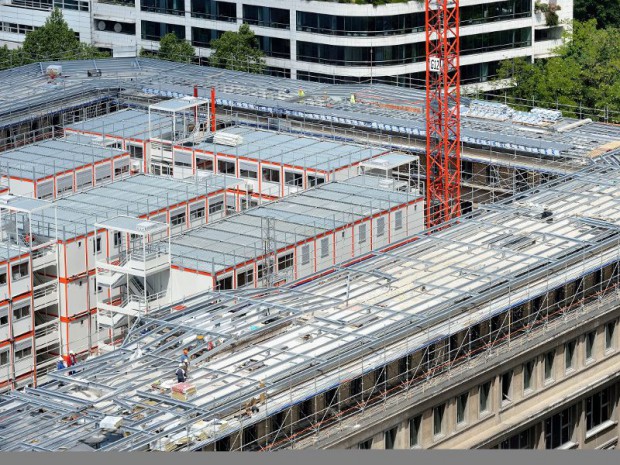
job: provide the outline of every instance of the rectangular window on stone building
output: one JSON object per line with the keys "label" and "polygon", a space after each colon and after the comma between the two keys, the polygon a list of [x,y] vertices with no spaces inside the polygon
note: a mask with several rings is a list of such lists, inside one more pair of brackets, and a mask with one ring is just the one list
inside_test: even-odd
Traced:
{"label": "rectangular window on stone building", "polygon": [[501,375],[501,389],[502,395],[501,400],[502,404],[508,403],[512,401],[512,380],[513,372],[509,371]]}
{"label": "rectangular window on stone building", "polygon": [[615,345],[614,341],[615,329],[615,322],[609,322],[605,327],[605,344],[606,350],[610,350],[614,349]]}
{"label": "rectangular window on stone building", "polygon": [[385,449],[394,449],[395,447],[396,440],[397,434],[397,427],[395,427],[388,430],[384,432],[385,440]]}
{"label": "rectangular window on stone building", "polygon": [[526,392],[534,389],[533,379],[534,371],[534,365],[535,367],[534,361],[530,361],[525,363],[523,367],[523,382],[524,392]]}
{"label": "rectangular window on stone building", "polygon": [[363,450],[370,450],[372,447],[372,443],[373,441],[371,437],[370,439],[363,441],[358,444],[358,449]]}
{"label": "rectangular window on stone building", "polygon": [[585,339],[585,355],[586,361],[590,361],[594,359],[594,348],[596,337],[596,335],[595,330],[591,332],[586,334]]}
{"label": "rectangular window on stone building", "polygon": [[547,352],[545,355],[544,363],[545,371],[545,381],[550,381],[554,379],[553,367],[554,365],[555,351],[554,350]]}
{"label": "rectangular window on stone building", "polygon": [[444,430],[444,421],[445,405],[441,405],[434,408],[433,413],[433,419],[434,421],[433,426],[433,430],[435,435],[439,435],[443,434]]}
{"label": "rectangular window on stone building", "polygon": [[612,407],[611,403],[612,393],[611,388],[607,388],[586,399],[586,425],[588,431],[610,420],[611,419]]}
{"label": "rectangular window on stone building", "polygon": [[413,448],[419,446],[420,442],[420,433],[421,419],[421,415],[419,415],[409,420],[409,425],[410,447]]}
{"label": "rectangular window on stone building", "polygon": [[555,449],[571,441],[573,432],[574,418],[574,408],[572,407],[560,412],[545,420],[545,445],[546,449]]}
{"label": "rectangular window on stone building", "polygon": [[468,397],[468,393],[465,393],[457,396],[457,416],[456,420],[457,424],[465,424],[467,421],[467,413]]}
{"label": "rectangular window on stone building", "polygon": [[575,368],[574,359],[574,354],[576,345],[575,341],[570,341],[565,344],[565,370],[568,371]]}
{"label": "rectangular window on stone building", "polygon": [[491,390],[491,382],[488,382],[481,385],[479,389],[479,411],[481,415],[486,412],[489,412],[489,401]]}
{"label": "rectangular window on stone building", "polygon": [[534,427],[531,427],[503,441],[499,445],[500,449],[534,449]]}

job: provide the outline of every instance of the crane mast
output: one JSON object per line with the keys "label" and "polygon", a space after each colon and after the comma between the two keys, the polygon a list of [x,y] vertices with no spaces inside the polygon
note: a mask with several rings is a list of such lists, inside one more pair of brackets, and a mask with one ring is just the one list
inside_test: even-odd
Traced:
{"label": "crane mast", "polygon": [[425,0],[426,54],[426,226],[432,227],[459,216],[461,212],[460,189],[460,78],[459,56],[460,52],[459,35],[459,0]]}

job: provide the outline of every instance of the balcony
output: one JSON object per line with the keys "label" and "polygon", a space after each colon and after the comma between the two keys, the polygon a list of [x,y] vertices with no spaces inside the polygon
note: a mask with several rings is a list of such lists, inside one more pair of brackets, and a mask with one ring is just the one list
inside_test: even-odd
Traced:
{"label": "balcony", "polygon": [[143,277],[151,273],[155,273],[167,269],[170,264],[170,255],[156,247],[148,247],[145,249],[137,249],[129,252],[125,252],[109,257],[102,261],[97,261],[97,267],[111,272],[124,273]]}
{"label": "balcony", "polygon": [[[55,344],[59,344],[60,341],[59,324],[57,320],[53,320],[39,325],[35,327],[35,342],[37,350],[38,351],[47,347]],[[55,363],[55,359],[51,361]]]}
{"label": "balcony", "polygon": [[57,256],[55,247],[47,247],[38,249],[32,251],[32,262],[33,270],[38,270],[50,266],[55,266],[57,263]]}
{"label": "balcony", "polygon": [[[98,309],[104,310],[123,315],[135,317],[146,314],[149,310],[166,303],[167,290],[164,290],[160,292],[146,297],[133,294],[127,295],[123,295],[108,299],[98,302]],[[113,315],[112,320],[115,318]]]}
{"label": "balcony", "polygon": [[33,288],[33,295],[34,309],[37,310],[53,305],[58,303],[58,284],[56,280],[43,283],[38,285]]}

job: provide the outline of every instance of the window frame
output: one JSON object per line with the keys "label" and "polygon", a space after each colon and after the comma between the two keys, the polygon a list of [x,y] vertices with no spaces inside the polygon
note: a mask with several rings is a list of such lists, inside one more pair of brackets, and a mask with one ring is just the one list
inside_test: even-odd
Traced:
{"label": "window frame", "polygon": [[[570,372],[571,370],[575,370],[575,357],[576,341],[572,340],[565,343],[564,348],[564,362],[565,372]],[[570,361],[568,359],[570,353]]]}
{"label": "window frame", "polygon": [[[420,447],[420,439],[421,425],[422,415],[417,415],[409,420],[409,444],[410,448],[415,448]],[[415,434],[412,433],[415,431]]]}
{"label": "window frame", "polygon": [[456,425],[459,426],[466,425],[468,422],[468,410],[469,394],[470,393],[466,392],[461,394],[456,397]]}
{"label": "window frame", "polygon": [[433,410],[433,433],[434,437],[439,437],[444,435],[445,427],[445,404],[441,404],[434,407]]}
{"label": "window frame", "polygon": [[614,351],[615,347],[615,339],[614,341],[615,336],[616,322],[612,321],[605,324],[605,348],[606,352]]}
{"label": "window frame", "polygon": [[[536,365],[534,360],[529,360],[523,364],[523,387],[524,393],[531,392],[535,390],[535,369]],[[527,374],[529,371],[529,375]]]}

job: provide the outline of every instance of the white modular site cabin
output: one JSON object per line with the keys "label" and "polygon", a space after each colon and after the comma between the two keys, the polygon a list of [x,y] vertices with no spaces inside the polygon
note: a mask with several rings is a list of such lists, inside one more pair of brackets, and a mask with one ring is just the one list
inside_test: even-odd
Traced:
{"label": "white modular site cabin", "polygon": [[58,307],[58,281],[56,275],[48,273],[49,266],[57,261],[55,229],[44,226],[54,224],[56,213],[53,205],[41,200],[5,195],[0,198],[0,390],[13,389],[29,384],[36,384],[37,373],[43,374],[55,365],[55,360],[49,354],[50,350],[57,352],[60,338],[58,320],[54,316]]}
{"label": "white modular site cabin", "polygon": [[0,180],[11,194],[42,199],[53,199],[129,176],[131,172],[129,153],[111,146],[105,146],[102,141],[98,141],[82,136],[72,135],[65,138],[41,141],[0,153]]}
{"label": "white modular site cabin", "polygon": [[[60,280],[60,319],[67,335],[63,350],[86,351],[97,347],[96,322],[97,301],[104,289],[95,282],[96,264],[116,256],[122,249],[124,240],[121,234],[111,234],[97,228],[95,223],[124,214],[138,218],[164,222],[170,224],[170,231],[174,234],[219,218],[236,210],[246,192],[237,189],[241,181],[215,175],[198,183],[145,175],[138,175],[133,177],[57,201],[59,249],[58,275]],[[112,298],[121,291],[116,288],[116,294],[111,293],[104,298]]]}
{"label": "white modular site cabin", "polygon": [[[127,109],[65,127],[65,133],[76,133],[116,140],[135,157],[139,156],[146,173],[170,175],[177,178],[210,173],[222,174],[244,179],[253,191],[272,198],[277,198],[335,180],[344,180],[359,173],[362,163],[391,153],[384,149],[349,143],[244,127],[230,127],[207,136],[187,142],[187,137],[181,139],[184,143],[172,144],[166,141],[165,135],[175,133],[170,119],[160,114],[133,109]],[[411,157],[393,169],[408,174],[419,171],[417,157]],[[165,144],[172,145],[165,149]]]}
{"label": "white modular site cabin", "polygon": [[[35,383],[37,378],[53,367],[58,356],[71,350],[86,355],[98,347],[97,301],[105,288],[96,283],[96,264],[116,256],[129,238],[97,229],[95,223],[124,213],[141,219],[156,218],[169,224],[172,232],[177,233],[222,217],[248,204],[246,191],[239,188],[243,181],[217,175],[198,179],[192,182],[145,175],[136,175],[51,202],[8,195],[0,204],[2,240],[0,252],[6,251],[6,265],[11,267],[4,279],[6,288],[2,284],[2,266],[0,262],[0,291],[7,289],[7,295],[0,296],[0,338],[6,333],[8,340],[0,339],[0,389]],[[122,292],[117,289],[105,296],[110,299]],[[15,307],[18,302],[27,306],[27,310]],[[30,350],[23,345],[32,340]],[[17,309],[12,321],[12,307]],[[16,217],[16,213],[27,218]]]}
{"label": "white modular site cabin", "polygon": [[340,182],[334,182],[279,200],[171,238],[172,266],[170,284],[173,302],[203,291],[272,286],[304,278],[322,270],[333,268],[339,263],[400,241],[424,229],[424,213],[423,196],[393,189],[400,183],[371,176],[360,176]]}

